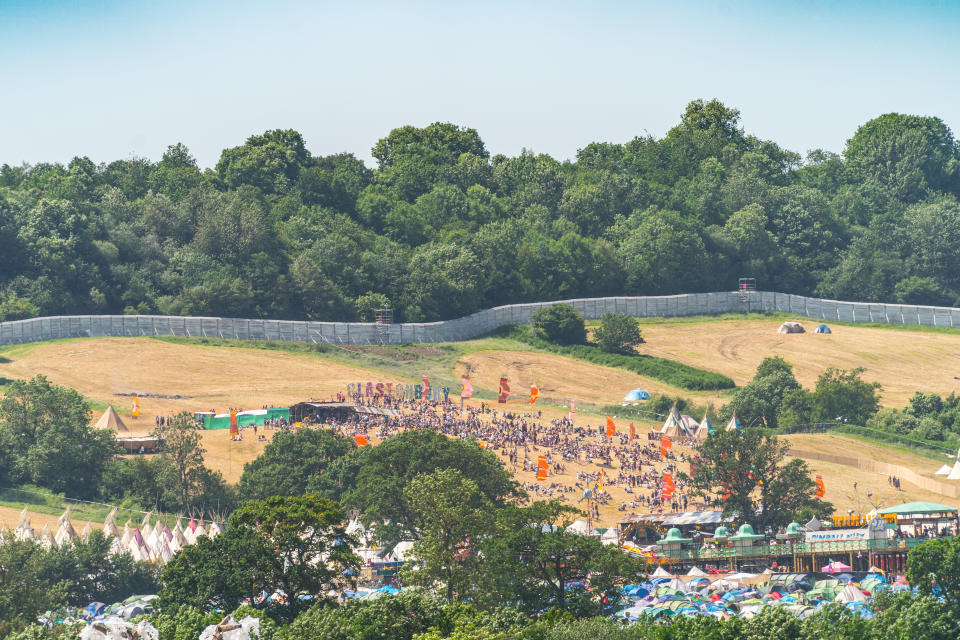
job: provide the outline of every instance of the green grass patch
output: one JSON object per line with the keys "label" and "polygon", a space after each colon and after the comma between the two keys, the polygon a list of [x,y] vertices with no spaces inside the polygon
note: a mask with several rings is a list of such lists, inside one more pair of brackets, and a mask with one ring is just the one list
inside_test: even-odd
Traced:
{"label": "green grass patch", "polygon": [[[118,510],[116,521],[120,529],[128,519],[133,525],[138,525],[146,513],[139,505],[126,501],[118,505],[79,501],[66,498],[47,489],[29,485],[0,488],[0,505],[20,510],[27,508],[29,512],[60,517],[69,506],[71,520],[103,523],[108,514],[115,506]],[[176,517],[169,514],[159,514],[154,512],[150,522],[161,520],[171,527],[175,525]],[[34,525],[34,529],[38,533],[42,527]],[[51,526],[51,536],[57,531]],[[77,533],[81,533],[78,527]]]}
{"label": "green grass patch", "polygon": [[529,327],[525,325],[515,325],[499,329],[492,335],[510,338],[525,343],[530,348],[569,357],[599,365],[623,369],[658,380],[678,388],[695,391],[730,389],[736,386],[734,381],[727,376],[663,358],[640,354],[631,355],[608,353],[593,344],[575,345],[560,345],[548,342],[533,335]]}

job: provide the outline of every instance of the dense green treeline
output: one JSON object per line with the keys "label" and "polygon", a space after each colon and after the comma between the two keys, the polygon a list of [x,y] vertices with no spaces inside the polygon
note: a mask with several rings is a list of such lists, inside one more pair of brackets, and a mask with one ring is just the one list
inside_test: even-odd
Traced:
{"label": "dense green treeline", "polygon": [[939,118],[885,114],[858,128],[840,155],[814,150],[804,157],[744,132],[737,111],[716,101],[694,101],[664,138],[638,137],[624,144],[590,143],[570,163],[526,151],[518,157],[490,156],[477,131],[448,124],[396,128],[372,148],[378,167],[372,170],[351,154],[313,157],[296,131],[270,130],[224,152],[214,169],[201,170],[184,145],[172,145],[157,163],[135,157],[100,166],[81,156],[66,165],[2,166],[0,185],[0,319],[67,313],[150,313],[343,320],[361,318],[388,301],[399,319],[414,321],[454,317],[502,303],[617,294],[653,294],[728,289],[738,276],[754,276],[764,289],[851,299],[953,304],[960,294],[960,152],[951,131]]}

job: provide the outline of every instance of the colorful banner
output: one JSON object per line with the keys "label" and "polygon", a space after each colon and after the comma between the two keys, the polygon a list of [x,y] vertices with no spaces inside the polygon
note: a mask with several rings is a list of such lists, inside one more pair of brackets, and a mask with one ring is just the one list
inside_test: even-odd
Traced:
{"label": "colorful banner", "polygon": [[817,498],[822,498],[826,495],[825,485],[823,481],[822,476],[818,475],[816,477],[816,486],[817,488],[815,494]]}
{"label": "colorful banner", "polygon": [[498,392],[498,403],[506,403],[510,395],[510,390],[508,381],[506,377],[501,377]]}
{"label": "colorful banner", "polygon": [[630,436],[630,441],[632,442],[636,437],[636,433],[634,423],[630,422],[629,424]]}
{"label": "colorful banner", "polygon": [[133,395],[132,414],[132,418],[138,418],[140,413],[140,407],[137,394]]}
{"label": "colorful banner", "polygon": [[616,428],[615,424],[611,418],[608,415],[606,418],[606,437],[612,437],[616,432]]}
{"label": "colorful banner", "polygon": [[671,473],[664,473],[662,477],[663,491],[663,498],[672,498],[674,494],[676,486]]}
{"label": "colorful banner", "polygon": [[229,435],[233,436],[239,434],[239,428],[237,418],[237,410],[231,408],[230,413],[230,426]]}
{"label": "colorful banner", "polygon": [[672,448],[672,442],[670,438],[666,436],[661,437],[661,458],[666,458],[666,452]]}
{"label": "colorful banner", "polygon": [[539,390],[537,386],[533,385],[530,389],[530,404],[533,405],[539,397]]}
{"label": "colorful banner", "polygon": [[463,388],[460,395],[461,398],[466,399],[471,398],[474,392],[471,380],[469,376],[465,376],[461,378],[461,383]]}
{"label": "colorful banner", "polygon": [[422,374],[422,380],[423,384],[421,393],[424,400],[428,400],[430,396],[430,388],[431,388],[428,375],[426,374]]}
{"label": "colorful banner", "polygon": [[538,456],[537,479],[539,481],[544,481],[547,479],[549,472],[549,464],[547,460],[546,456]]}
{"label": "colorful banner", "polygon": [[355,443],[359,447],[366,446],[370,444],[368,436],[362,434],[358,434],[354,436]]}

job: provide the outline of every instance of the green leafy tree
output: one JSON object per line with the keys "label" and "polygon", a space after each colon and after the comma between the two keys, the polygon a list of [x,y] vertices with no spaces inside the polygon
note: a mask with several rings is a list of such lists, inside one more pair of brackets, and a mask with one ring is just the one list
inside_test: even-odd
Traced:
{"label": "green leafy tree", "polygon": [[638,321],[634,318],[625,314],[608,312],[602,316],[600,327],[594,330],[594,337],[601,349],[610,353],[633,353],[638,345],[644,342]]}
{"label": "green leafy tree", "polygon": [[410,640],[443,621],[444,615],[441,600],[421,593],[405,591],[394,595],[386,595],[373,600],[362,601],[354,599],[347,602],[342,607],[331,607],[324,604],[317,604],[298,616],[289,627],[290,638],[316,638],[320,640]]}
{"label": "green leafy tree", "polygon": [[278,589],[287,594],[287,610],[292,617],[303,608],[303,602],[297,596],[304,594],[322,595],[331,589],[347,586],[349,579],[339,578],[343,573],[359,566],[359,559],[353,552],[354,540],[345,532],[345,513],[339,503],[311,494],[295,497],[274,497],[243,503],[229,518],[228,527],[252,534],[271,552],[263,557],[265,562],[258,567],[257,575],[268,587],[268,593]]}
{"label": "green leafy tree", "polygon": [[161,438],[160,456],[169,463],[174,471],[175,490],[179,498],[181,509],[187,509],[193,504],[193,500],[200,494],[200,486],[206,470],[203,457],[205,453],[199,428],[190,413],[182,412],[165,421],[164,425],[156,427],[153,433],[156,437]]}
{"label": "green leafy tree", "polygon": [[352,487],[345,492],[344,502],[347,507],[359,510],[368,521],[392,521],[406,533],[412,535],[419,520],[406,489],[419,475],[428,475],[442,469],[457,469],[464,478],[476,483],[478,490],[472,506],[479,509],[485,501],[500,506],[519,494],[517,485],[500,461],[491,451],[479,448],[474,442],[450,438],[431,430],[407,431],[390,438],[375,447],[366,447],[358,452],[359,462],[354,468],[358,468]]}
{"label": "green leafy tree", "polygon": [[813,419],[821,422],[840,420],[863,426],[877,411],[879,406],[879,383],[871,383],[864,381],[861,377],[865,370],[860,367],[850,370],[842,370],[830,367],[819,377],[812,398]]}
{"label": "green leafy tree", "polygon": [[339,436],[328,430],[301,429],[295,432],[287,431],[278,432],[257,458],[246,464],[238,486],[239,493],[246,499],[261,499],[272,496],[296,496],[307,492],[315,477],[323,474],[332,462],[357,449],[353,441]]}
{"label": "green leafy tree", "polygon": [[740,422],[746,426],[761,425],[770,428],[778,428],[779,417],[783,409],[784,399],[792,392],[800,390],[800,386],[793,374],[792,366],[779,356],[772,356],[764,359],[759,366],[755,375],[751,382],[736,391],[732,400],[725,408],[725,413],[736,413]]}
{"label": "green leafy tree", "polygon": [[[615,602],[623,585],[641,580],[646,567],[645,563],[626,554],[617,548],[602,545],[599,540],[566,532],[565,529],[580,512],[555,500],[548,502],[538,501],[527,507],[509,507],[500,511],[497,520],[497,533],[483,541],[482,553],[485,560],[480,581],[488,599],[495,603],[515,603],[525,611],[536,612],[552,607],[585,616],[599,614],[608,603]],[[589,592],[581,586],[587,583],[591,586]]]}
{"label": "green leafy tree", "polygon": [[790,445],[772,436],[763,434],[759,429],[748,428],[742,433],[735,431],[718,432],[698,445],[693,461],[693,471],[688,485],[693,492],[722,507],[724,515],[733,515],[741,521],[752,525],[759,532],[774,531],[786,525],[807,509],[819,514],[831,513],[832,505],[815,497],[816,486],[804,461],[797,458],[787,458]]}
{"label": "green leafy tree", "polygon": [[439,469],[431,474],[415,477],[403,491],[416,518],[417,537],[411,553],[412,561],[404,567],[403,580],[411,584],[430,585],[437,581],[443,585],[448,603],[470,593],[479,561],[477,550],[480,539],[492,529],[491,508],[485,504],[477,483],[467,478],[458,469]]}
{"label": "green leafy tree", "polygon": [[907,559],[907,577],[911,585],[915,585],[921,595],[940,596],[953,611],[960,611],[960,537],[944,537],[923,542],[912,550]]}
{"label": "green leafy tree", "polygon": [[91,412],[87,403],[75,390],[55,385],[41,374],[28,381],[15,380],[9,384],[0,403],[0,453],[7,458],[6,481],[15,483],[30,482],[70,496],[86,498],[94,496],[105,465],[118,449],[112,433],[90,427]]}
{"label": "green leafy tree", "polygon": [[532,314],[531,323],[536,333],[543,339],[560,344],[583,344],[586,340],[586,331],[584,321],[581,315],[569,305],[561,304],[557,304],[541,308]]}

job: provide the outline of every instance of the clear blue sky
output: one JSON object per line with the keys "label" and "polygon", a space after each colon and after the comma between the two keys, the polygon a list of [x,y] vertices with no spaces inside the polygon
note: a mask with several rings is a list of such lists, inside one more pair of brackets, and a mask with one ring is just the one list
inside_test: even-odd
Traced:
{"label": "clear blue sky", "polygon": [[960,2],[713,1],[693,2],[414,2],[120,2],[81,0],[73,2],[0,0],[0,163],[67,161],[75,155],[89,155],[96,163],[140,155],[157,161],[168,144],[185,142],[203,166],[214,166],[222,148],[241,144],[248,135],[273,128],[295,128],[302,133],[314,155],[351,151],[369,163],[372,144],[398,125],[448,121],[477,128],[492,153],[517,154],[523,147],[566,159],[590,141],[622,142],[645,133],[664,136],[691,99],[716,97],[740,109],[746,130],[799,152],[818,147],[839,152],[858,125],[879,114],[892,111],[939,116],[960,135]]}

